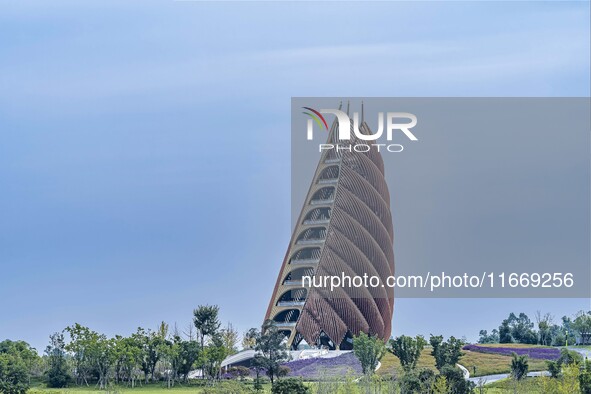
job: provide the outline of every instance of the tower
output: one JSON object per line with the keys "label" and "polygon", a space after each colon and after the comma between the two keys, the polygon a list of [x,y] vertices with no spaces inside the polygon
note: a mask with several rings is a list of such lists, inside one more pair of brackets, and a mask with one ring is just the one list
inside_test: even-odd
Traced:
{"label": "tower", "polygon": [[[339,124],[335,121],[330,128],[327,144],[340,144],[344,149],[324,150],[322,154],[293,233],[269,304],[265,318],[274,320],[279,328],[288,338],[288,345],[294,350],[304,342],[312,346],[325,346],[329,348],[346,350],[352,348],[352,337],[362,332],[376,335],[385,340],[390,337],[394,300],[393,287],[340,287],[332,291],[328,288],[302,287],[302,276],[378,276],[384,285],[388,276],[394,275],[393,230],[389,193],[384,176],[384,164],[380,153],[374,146],[367,152],[348,151],[342,141],[336,141]],[[360,130],[363,134],[372,134],[362,115]],[[347,142],[347,146],[366,142],[357,139],[352,131],[352,140]]]}

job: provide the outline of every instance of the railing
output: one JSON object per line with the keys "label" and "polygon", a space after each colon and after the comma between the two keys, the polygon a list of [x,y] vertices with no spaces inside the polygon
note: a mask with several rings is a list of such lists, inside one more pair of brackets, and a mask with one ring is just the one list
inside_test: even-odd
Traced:
{"label": "railing", "polygon": [[302,280],[285,280],[283,283],[283,285],[288,286],[295,286],[293,285],[301,286],[302,284]]}
{"label": "railing", "polygon": [[338,179],[339,178],[332,178],[328,179],[320,179],[318,180],[318,184],[330,184],[337,183]]}
{"label": "railing", "polygon": [[305,302],[305,301],[301,300],[303,301],[279,301],[277,304],[277,306],[283,307],[284,306],[303,306]]}
{"label": "railing", "polygon": [[276,326],[279,327],[295,327],[296,323],[297,322],[275,322]]}
{"label": "railing", "polygon": [[332,199],[317,199],[310,201],[310,205],[318,205],[327,204],[331,204],[334,202],[334,198],[330,198]]}
{"label": "railing", "polygon": [[303,224],[306,225],[321,224],[325,224],[329,223],[329,219],[317,219],[313,220],[304,220]]}
{"label": "railing", "polygon": [[326,241],[324,240],[326,239],[309,239],[305,240],[299,240],[295,243],[301,245],[316,244],[320,244]]}
{"label": "railing", "polygon": [[319,262],[319,258],[315,258],[317,259],[292,259],[290,262],[290,264],[316,264]]}

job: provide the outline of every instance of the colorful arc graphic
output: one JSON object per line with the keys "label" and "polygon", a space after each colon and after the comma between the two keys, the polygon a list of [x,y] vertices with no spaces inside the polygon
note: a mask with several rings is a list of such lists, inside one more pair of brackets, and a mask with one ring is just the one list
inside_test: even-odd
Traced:
{"label": "colorful arc graphic", "polygon": [[320,128],[325,128],[328,132],[328,127],[327,123],[325,119],[320,112],[317,111],[312,108],[308,107],[301,107],[307,110],[312,112],[313,113],[307,112],[302,112],[305,114],[309,116],[317,123]]}

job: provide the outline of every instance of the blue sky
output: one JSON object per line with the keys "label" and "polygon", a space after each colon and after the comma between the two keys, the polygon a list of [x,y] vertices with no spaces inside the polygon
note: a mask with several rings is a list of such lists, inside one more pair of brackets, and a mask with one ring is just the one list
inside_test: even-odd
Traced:
{"label": "blue sky", "polygon": [[[0,11],[0,338],[22,338],[42,350],[49,334],[77,321],[109,334],[128,334],[139,325],[154,327],[162,320],[186,327],[197,304],[220,304],[223,321],[230,321],[241,331],[261,323],[290,235],[290,96],[589,96],[589,2],[476,2],[274,3],[264,2],[230,3],[155,1],[106,2],[102,1],[2,2]],[[477,300],[398,300],[395,310],[394,332],[427,334],[432,326],[444,334],[475,338],[480,328],[493,329],[510,311],[533,313],[539,309],[562,316],[590,306],[588,300],[519,300]]]}

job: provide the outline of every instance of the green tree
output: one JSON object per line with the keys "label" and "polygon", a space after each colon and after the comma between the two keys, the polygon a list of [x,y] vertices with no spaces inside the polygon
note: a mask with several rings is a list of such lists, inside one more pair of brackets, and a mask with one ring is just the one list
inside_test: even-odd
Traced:
{"label": "green tree", "polygon": [[89,348],[89,357],[92,363],[93,368],[98,374],[99,379],[98,381],[99,389],[106,389],[108,384],[113,365],[115,361],[115,341],[106,337],[106,335],[97,333],[93,331],[91,336],[91,340]]}
{"label": "green tree", "polygon": [[202,351],[205,347],[205,342],[206,338],[215,335],[218,331],[221,325],[221,324],[218,318],[219,310],[218,306],[201,305],[193,311],[194,318],[193,321],[198,332]]}
{"label": "green tree", "polygon": [[306,387],[300,378],[287,378],[278,380],[272,388],[272,394],[308,394],[310,391],[308,387]]}
{"label": "green tree", "polygon": [[162,355],[161,352],[161,346],[163,339],[158,335],[150,330],[151,329],[146,330],[140,327],[132,336],[132,337],[139,346],[141,351],[140,356],[140,367],[144,375],[145,382],[147,383],[149,379],[153,381],[154,380],[155,368]]}
{"label": "green tree", "polygon": [[126,337],[116,336],[115,339],[114,350],[113,348],[115,363],[115,374],[117,382],[124,381],[131,387],[135,387],[136,371],[140,363],[141,355],[141,349],[139,345],[133,337]]}
{"label": "green tree", "polygon": [[25,341],[14,341],[6,340],[0,343],[0,393],[7,394],[23,394],[28,390],[30,383],[30,376],[32,368],[37,363],[39,358],[36,352]]}
{"label": "green tree", "polygon": [[231,323],[228,323],[226,327],[220,330],[220,336],[222,343],[225,348],[228,355],[232,355],[238,352],[237,348],[239,335],[237,331],[233,327]]}
{"label": "green tree", "polygon": [[509,317],[503,321],[499,329],[500,343],[509,343],[514,342],[528,344],[537,344],[538,340],[538,336],[533,329],[534,324],[525,313],[520,313],[517,317],[514,313],[510,313]]}
{"label": "green tree", "polygon": [[228,355],[226,347],[224,345],[220,336],[214,335],[210,341],[210,343],[202,350],[200,357],[200,365],[202,365],[204,374],[211,380],[216,380],[219,376],[222,362]]}
{"label": "green tree", "polygon": [[513,338],[511,334],[511,329],[509,325],[509,321],[510,320],[507,319],[503,320],[499,328],[499,342],[502,343],[511,343],[513,342]]}
{"label": "green tree", "polygon": [[76,384],[80,385],[84,383],[88,386],[88,379],[92,369],[92,362],[89,358],[90,354],[89,349],[90,344],[92,341],[92,331],[87,327],[83,326],[76,322],[73,326],[66,327],[65,331],[69,334],[70,339],[65,348],[71,355]]}
{"label": "green tree", "polygon": [[475,384],[465,379],[462,371],[457,367],[453,365],[446,364],[441,368],[440,372],[440,376],[444,376],[449,387],[449,392],[455,394],[468,394],[472,393],[475,386]]}
{"label": "green tree", "polygon": [[432,352],[430,353],[434,356],[436,363],[436,367],[440,372],[444,366],[449,365],[453,367],[456,365],[464,353],[461,350],[464,344],[464,342],[452,336],[446,341],[444,342],[442,336],[436,336],[430,335],[430,343],[432,347]]}
{"label": "green tree", "polygon": [[[260,378],[261,373],[265,371],[265,366],[267,363],[266,359],[260,354],[255,354],[254,358],[251,361],[251,367],[255,372],[255,377],[254,388],[257,392],[262,390],[263,388],[261,383]],[[257,330],[257,339],[259,335],[260,337],[260,332],[259,334]]]}
{"label": "green tree", "polygon": [[57,388],[67,387],[71,380],[71,377],[69,373],[66,357],[65,343],[63,334],[56,332],[50,336],[50,343],[45,350],[48,360],[47,381],[48,387]]}
{"label": "green tree", "polygon": [[261,332],[257,335],[255,349],[260,353],[261,357],[257,362],[261,363],[270,379],[272,384],[274,384],[274,379],[277,375],[281,364],[289,359],[289,355],[286,346],[284,334],[279,331],[274,321],[268,320],[264,322]]}
{"label": "green tree", "polygon": [[179,348],[178,353],[177,374],[186,382],[188,381],[189,374],[198,359],[200,354],[200,350],[199,345],[197,342],[189,340],[190,341],[181,340],[178,344]]}
{"label": "green tree", "polygon": [[179,357],[180,346],[179,343],[181,338],[177,336],[172,340],[163,339],[159,350],[161,354],[161,363],[164,368],[167,382],[167,388],[173,388],[174,384],[177,379],[178,363],[180,362]]}
{"label": "green tree", "polygon": [[499,343],[500,339],[499,332],[497,329],[493,329],[491,333],[492,334],[488,334],[487,330],[480,330],[478,343],[482,344],[495,343]]}
{"label": "green tree", "polygon": [[572,326],[573,330],[577,333],[581,341],[581,344],[585,345],[590,344],[591,336],[591,312],[586,312],[580,311],[576,316],[573,322],[572,321]]}
{"label": "green tree", "polygon": [[251,328],[243,334],[242,341],[242,348],[245,349],[254,349],[255,345],[256,345],[256,341],[258,330],[255,328]]}
{"label": "green tree", "polygon": [[447,382],[447,380],[445,376],[440,375],[435,378],[435,381],[432,387],[432,393],[435,394],[448,394],[449,392],[449,386]]}
{"label": "green tree", "polygon": [[386,348],[384,342],[376,336],[373,336],[360,332],[360,334],[353,338],[353,350],[355,355],[359,360],[361,364],[363,373],[367,376],[372,376],[377,367],[378,363],[386,352]]}
{"label": "green tree", "polygon": [[520,356],[515,353],[512,353],[511,368],[511,375],[516,381],[520,381],[522,379],[527,375],[529,367],[528,362],[528,358],[526,355]]}
{"label": "green tree", "polygon": [[418,335],[414,338],[403,335],[394,339],[390,339],[389,344],[389,351],[398,357],[403,368],[407,372],[415,368],[422,351],[426,343],[425,339],[422,336]]}
{"label": "green tree", "polygon": [[582,394],[591,394],[591,362],[590,360],[586,360],[582,369],[579,375],[579,380],[580,390]]}
{"label": "green tree", "polygon": [[542,315],[541,311],[536,311],[536,318],[538,329],[539,344],[548,346],[552,344],[553,324],[552,325],[553,320],[553,316],[549,313]]}

